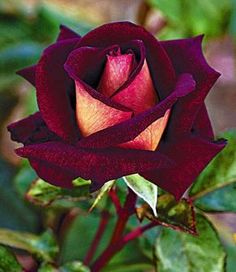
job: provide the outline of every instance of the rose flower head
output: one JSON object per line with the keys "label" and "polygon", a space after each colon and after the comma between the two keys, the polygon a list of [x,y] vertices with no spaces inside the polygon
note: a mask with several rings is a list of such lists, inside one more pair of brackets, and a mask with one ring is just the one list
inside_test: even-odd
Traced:
{"label": "rose flower head", "polygon": [[217,72],[208,65],[203,55],[201,47],[202,36],[186,39],[160,42],[142,27],[126,22],[104,24],[81,37],[63,25],[57,41],[44,50],[42,56],[37,64],[17,72],[35,86],[39,111],[32,115],[8,126],[12,139],[25,145],[15,151],[18,155],[27,158],[39,177],[55,185],[63,187],[72,187],[72,180],[78,177],[91,180],[93,189],[98,189],[107,181],[135,173],[139,174],[179,198],[214,156],[224,148],[225,141],[215,141],[212,129],[204,102],[205,97],[219,76]]}

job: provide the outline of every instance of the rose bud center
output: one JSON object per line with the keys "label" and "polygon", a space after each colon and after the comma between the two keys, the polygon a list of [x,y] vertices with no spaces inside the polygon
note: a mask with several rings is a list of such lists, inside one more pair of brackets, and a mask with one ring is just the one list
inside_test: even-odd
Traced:
{"label": "rose bud center", "polygon": [[[159,102],[157,93],[154,87],[146,59],[144,61],[140,70],[130,82],[129,80],[137,65],[135,55],[130,49],[127,53],[122,54],[120,49],[109,52],[106,57],[106,63],[97,87],[97,95],[105,98],[104,101],[96,97],[89,94],[84,88],[82,84],[76,81],[76,120],[81,132],[84,137],[106,128],[127,120],[138,114],[143,112],[153,107]],[[119,145],[119,147],[148,150],[156,150],[168,121],[170,110],[167,110],[164,116],[154,122],[135,138],[131,141]]]}

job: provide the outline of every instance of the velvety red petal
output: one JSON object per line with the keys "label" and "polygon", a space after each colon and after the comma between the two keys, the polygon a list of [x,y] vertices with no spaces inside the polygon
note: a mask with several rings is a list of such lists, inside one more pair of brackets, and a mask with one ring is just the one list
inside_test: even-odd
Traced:
{"label": "velvety red petal", "polygon": [[[102,101],[98,99],[98,95],[93,97],[86,89],[84,85],[78,81],[76,81],[76,115],[77,123],[81,132],[83,136],[87,136],[94,133],[98,131],[114,125],[123,121],[130,119],[132,115],[132,111],[118,109]],[[93,93],[96,94],[96,92]]]}
{"label": "velvety red petal", "polygon": [[214,139],[214,135],[212,127],[210,121],[205,104],[203,104],[203,105],[200,109],[194,121],[193,127],[193,131],[198,134],[204,137],[206,137],[210,139]]}
{"label": "velvety red petal", "polygon": [[107,55],[107,58],[105,67],[98,86],[97,90],[106,96],[109,97],[120,87],[127,81],[133,67],[133,62],[135,61],[134,56],[134,55],[130,53],[131,54],[126,54],[114,56],[112,55]]}
{"label": "velvety red petal", "polygon": [[133,140],[136,137],[155,121],[160,118],[163,117],[167,110],[171,108],[178,99],[185,96],[195,89],[195,82],[190,74],[182,74],[179,78],[173,91],[166,99],[162,101],[152,108],[144,112],[139,114],[128,120],[121,123],[100,131],[93,134],[87,137],[82,139],[78,142],[78,146],[82,147],[97,148],[108,147],[113,146]]}
{"label": "velvety red petal", "polygon": [[51,163],[40,160],[34,159],[29,159],[29,161],[32,167],[40,178],[56,186],[58,186],[66,188],[71,188],[73,187],[72,182],[77,177],[76,173],[73,173],[73,172]]}
{"label": "velvety red petal", "polygon": [[60,32],[58,36],[57,41],[60,41],[68,39],[81,38],[81,36],[66,26],[62,25],[60,25]]}
{"label": "velvety red petal", "polygon": [[209,91],[219,76],[220,74],[210,67],[207,63],[202,52],[201,44],[203,36],[198,36],[198,37],[187,39],[161,42],[172,62],[174,67],[177,74],[186,73],[191,73],[193,77],[196,82],[196,87],[195,91],[191,93],[191,95],[187,96],[176,104],[173,110],[172,116],[170,120],[169,131],[169,135],[181,134],[191,130],[194,122],[199,111],[203,105],[204,100]]}
{"label": "velvety red petal", "polygon": [[93,87],[97,85],[104,67],[106,59],[106,53],[113,49],[118,47],[115,45],[105,49],[88,47],[84,47],[73,50],[69,55],[64,65],[65,70],[66,70],[72,79],[76,80],[81,80]]}
{"label": "velvety red petal", "polygon": [[34,86],[35,86],[35,80],[36,66],[38,65],[33,65],[28,67],[27,67],[16,72],[16,73],[24,78],[28,81]]}
{"label": "velvety red petal", "polygon": [[[55,165],[56,167],[60,167],[85,179],[91,179],[91,180],[101,184],[109,180],[115,179],[126,175],[153,169],[158,168],[168,167],[172,164],[170,160],[159,152],[146,151],[140,150],[128,150],[121,148],[112,148],[96,150],[92,149],[81,149],[71,145],[60,142],[49,142],[40,144],[30,145],[16,150],[18,155],[33,160],[41,161],[49,165]],[[49,176],[46,180],[53,182]],[[41,175],[37,168],[36,170],[39,175]]]}
{"label": "velvety red petal", "polygon": [[36,114],[31,115],[28,117],[16,122],[11,124],[7,127],[9,132],[11,133],[11,139],[18,142],[22,143],[26,145],[36,143],[44,142],[58,139],[58,136],[57,136],[47,128],[47,127],[39,112],[34,113]]}
{"label": "velvety red petal", "polygon": [[132,82],[125,88],[117,92],[112,96],[112,100],[132,109],[136,115],[152,107],[157,104],[158,100],[157,94],[154,88],[153,84],[149,70],[146,60],[145,59],[143,66],[141,70],[136,76]]}
{"label": "velvety red petal", "polygon": [[208,140],[200,138],[201,137],[190,135],[186,135],[180,138],[177,138],[171,141],[166,141],[162,143],[159,150],[169,158],[174,161],[176,166],[164,171],[160,169],[153,171],[142,173],[144,177],[156,184],[162,188],[175,195],[178,200],[199,174],[216,154],[220,152],[225,146],[225,141],[212,142]]}
{"label": "velvety red petal", "polygon": [[78,39],[71,39],[62,41],[52,45],[45,50],[36,68],[36,85],[38,105],[41,113],[49,129],[65,140],[70,141],[75,141],[78,137],[78,129],[75,120],[75,115],[72,109],[69,98],[69,91],[73,85],[73,81],[69,77],[63,67],[68,55],[78,41]]}
{"label": "velvety red petal", "polygon": [[142,27],[133,24],[128,22],[120,22],[114,23],[106,24],[95,29],[91,31],[83,37],[81,39],[77,47],[89,46],[102,47],[104,48],[113,44],[119,44],[131,41],[132,40],[140,40],[144,42],[147,53],[147,61],[156,90],[158,90],[161,99],[165,98],[169,93],[173,89],[175,81],[175,73],[173,67],[169,58],[165,51],[155,37],[153,36]]}

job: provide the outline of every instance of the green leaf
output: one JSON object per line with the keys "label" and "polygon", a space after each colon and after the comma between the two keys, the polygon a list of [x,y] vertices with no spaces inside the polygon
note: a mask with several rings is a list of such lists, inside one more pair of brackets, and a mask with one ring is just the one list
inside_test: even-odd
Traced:
{"label": "green leaf", "polygon": [[127,263],[122,263],[119,265],[113,266],[111,265],[104,268],[103,269],[104,272],[111,272],[109,271],[116,272],[139,272],[148,271],[152,271],[153,267],[153,265],[152,264],[144,263],[135,263],[131,264]]}
{"label": "green leaf", "polygon": [[131,175],[124,177],[124,180],[129,188],[134,191],[137,195],[149,204],[152,209],[155,216],[157,216],[156,206],[157,206],[158,187],[154,184],[137,174],[132,174],[134,175]]}
{"label": "green leaf", "polygon": [[48,263],[43,262],[38,269],[38,272],[58,272],[58,269],[57,269],[52,265]]}
{"label": "green leaf", "polygon": [[15,257],[9,250],[2,246],[0,246],[0,272],[21,272],[22,270],[21,266],[20,265],[17,261]]}
{"label": "green leaf", "polygon": [[16,176],[14,178],[14,182],[17,192],[22,197],[24,197],[28,190],[29,190],[30,186],[35,179],[36,181],[37,176],[35,172],[29,164],[28,160],[23,160],[22,163],[22,165]]}
{"label": "green leaf", "polygon": [[27,193],[27,199],[31,202],[42,206],[46,206],[53,203],[54,201],[59,200],[77,201],[81,199],[83,197],[88,197],[89,195],[89,191],[90,183],[92,182],[81,179],[78,179],[73,182],[75,186],[71,189],[67,189],[55,186],[50,184],[46,182],[41,179],[37,179],[32,185],[30,189]]}
{"label": "green leaf", "polygon": [[192,203],[186,199],[181,199],[181,201],[177,202],[174,196],[170,194],[164,194],[158,197],[157,213],[158,212],[156,217],[147,205],[142,205],[136,209],[137,215],[139,219],[143,219],[145,217],[152,221],[156,221],[158,224],[193,234],[196,234],[196,230],[195,225],[196,227],[195,215]]}
{"label": "green leaf", "polygon": [[167,194],[165,194],[161,196],[160,195],[157,208],[158,212],[158,219],[163,223],[161,224],[166,224],[172,228],[181,230],[192,233],[192,234],[196,233],[195,225],[196,225],[194,209],[191,202],[188,200],[183,198],[178,203],[175,199],[173,195]]}
{"label": "green leaf", "polygon": [[14,187],[14,185],[12,182],[15,173],[15,169],[10,164],[0,158],[0,217],[0,228],[5,228],[16,229],[22,231],[27,231],[32,232],[37,231],[39,223],[39,219],[35,212],[31,208],[18,194]]}
{"label": "green leaf", "polygon": [[60,267],[59,270],[61,272],[90,272],[90,269],[83,264],[82,262],[78,261],[72,261],[74,262],[67,263]]}
{"label": "green leaf", "polygon": [[157,271],[162,272],[223,272],[226,255],[216,232],[209,221],[201,215],[197,215],[197,224],[198,236],[194,236],[184,233],[178,232],[167,228],[163,228],[161,235],[157,238],[155,250]]}
{"label": "green leaf", "polygon": [[[60,263],[65,263],[70,262],[74,260],[80,260],[84,259],[90,247],[93,240],[98,227],[99,223],[101,219],[98,213],[93,212],[86,216],[82,214],[78,214],[63,238],[61,245],[60,257],[59,258]],[[144,255],[139,247],[138,241],[134,240],[129,243],[118,253],[113,257],[109,264],[104,271],[114,271],[125,264],[138,264],[151,263],[151,261]],[[101,254],[109,242],[114,229],[115,219],[115,215],[110,218],[104,233],[100,241],[95,254],[93,261]],[[140,272],[138,270],[134,272]]]}
{"label": "green leaf", "polygon": [[99,192],[94,201],[92,205],[89,210],[91,212],[102,198],[106,195],[107,191],[108,193],[109,191],[113,186],[115,184],[115,180],[111,180],[111,181],[106,182],[99,191]]}
{"label": "green leaf", "polygon": [[51,231],[49,230],[45,232],[39,236],[29,233],[14,231],[9,230],[5,229],[0,229],[0,243],[9,246],[25,250],[33,254],[40,260],[44,260],[48,262],[52,262],[57,254],[59,249],[56,241]]}
{"label": "green leaf", "polygon": [[[168,1],[164,0],[149,0],[150,4],[156,8],[161,11],[164,17],[167,22],[167,26],[162,30],[161,36],[164,36],[164,38],[177,38],[181,32],[181,35],[187,37],[197,35],[203,33],[209,36],[218,36],[225,33],[225,26],[228,25],[232,7],[232,5],[229,0],[220,1],[216,5],[214,0],[204,0],[206,1],[198,0],[193,1],[183,0]],[[185,20],[181,20],[184,16]]]}
{"label": "green leaf", "polygon": [[205,211],[236,212],[236,205],[235,201],[236,193],[236,152],[235,148],[236,144],[236,131],[232,130],[220,135],[227,139],[228,143],[224,150],[217,155],[201,174],[191,188],[189,194],[194,201],[195,199],[195,205],[199,208]]}

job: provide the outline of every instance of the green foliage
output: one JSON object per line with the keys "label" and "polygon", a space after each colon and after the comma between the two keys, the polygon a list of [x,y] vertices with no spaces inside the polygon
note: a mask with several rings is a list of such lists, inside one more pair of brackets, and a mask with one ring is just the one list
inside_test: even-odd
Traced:
{"label": "green foliage", "polygon": [[7,162],[0,158],[0,208],[1,206],[0,213],[0,227],[5,228],[9,228],[24,231],[36,231],[38,228],[38,221],[39,219],[31,208],[26,202],[22,201],[22,199],[17,193],[14,187],[14,185],[11,181],[15,172],[12,166],[7,163]]}
{"label": "green foliage", "polygon": [[195,223],[196,225],[195,218],[192,203],[185,199],[181,199],[181,201],[177,202],[173,196],[169,194],[166,194],[161,196],[160,195],[157,208],[158,212],[158,219],[162,222],[167,224],[173,227],[174,228],[180,229],[187,232],[194,233],[195,233]]}
{"label": "green foliage", "polygon": [[159,196],[158,200],[157,211],[157,217],[152,213],[147,205],[142,205],[136,209],[138,218],[141,220],[144,218],[146,218],[152,221],[156,221],[159,224],[166,227],[167,226],[171,228],[194,234],[196,233],[195,224],[196,224],[195,219],[194,209],[193,208],[192,203],[185,199],[183,199],[177,203],[173,195],[168,194],[164,194]]}
{"label": "green foliage", "polygon": [[228,143],[225,149],[217,155],[207,167],[201,174],[193,185],[191,189],[189,194],[195,201],[195,205],[199,208],[205,211],[236,212],[236,205],[235,201],[236,195],[236,152],[235,148],[236,144],[236,131],[232,130],[220,135],[227,139]]}
{"label": "green foliage", "polygon": [[152,209],[155,216],[157,216],[156,208],[157,204],[158,188],[156,185],[150,182],[141,176],[137,174],[132,174],[134,175],[130,175],[123,178],[129,188],[134,191],[137,195],[150,205],[150,206]]}
{"label": "green foliage", "polygon": [[13,231],[6,229],[0,229],[0,243],[9,246],[16,248],[25,250],[31,253],[36,256],[39,260],[44,260],[48,262],[53,262],[56,255],[57,255],[58,251],[58,246],[52,231],[49,230],[43,233],[39,236],[29,233],[14,231]]}
{"label": "green foliage", "polygon": [[[46,182],[41,179],[37,179],[32,185],[28,192],[27,191],[27,196],[28,200],[35,204],[39,205],[44,206],[51,204],[56,200],[65,200],[76,201],[80,200],[81,197],[88,197],[89,195],[89,190],[90,184],[91,182],[80,179],[80,182],[75,182],[76,186],[75,185],[73,189],[67,189],[55,186],[50,184]],[[57,205],[59,205],[59,202],[57,202]]]}
{"label": "green foliage", "polygon": [[155,252],[156,256],[156,265],[159,272],[207,272],[224,272],[225,253],[216,233],[209,221],[201,215],[197,215],[197,230],[199,235],[195,236],[171,230],[167,228],[163,228],[161,234],[157,239]]}
{"label": "green foliage", "polygon": [[54,268],[56,267],[48,263],[42,263],[38,270],[38,272],[90,272],[90,269],[84,265],[83,264],[82,262],[78,261],[73,261],[75,262],[70,262],[63,265],[58,268]]}
{"label": "green foliage", "polygon": [[96,197],[91,207],[90,206],[90,211],[92,211],[95,207],[109,191],[115,183],[115,180],[111,180],[111,181],[106,182],[99,191],[99,192]]}
{"label": "green foliage", "polygon": [[9,250],[2,246],[0,246],[0,272],[7,272],[5,271],[12,272],[20,272],[22,271],[21,267],[17,261],[15,257]]}
{"label": "green foliage", "polygon": [[198,0],[193,1],[185,0],[177,0],[173,1],[159,0],[149,0],[150,4],[156,8],[162,11],[164,16],[167,18],[167,26],[160,35],[164,38],[174,38],[187,37],[196,35],[204,33],[208,36],[217,36],[221,35],[225,32],[225,28],[229,25],[230,14],[231,10],[231,4],[230,0],[225,0],[216,2],[213,0],[204,0],[206,1]]}
{"label": "green foliage", "polygon": [[89,272],[90,270],[89,268],[84,265],[83,264],[83,263],[78,261],[74,261],[74,262],[67,263],[60,267],[59,270],[61,272]]}

